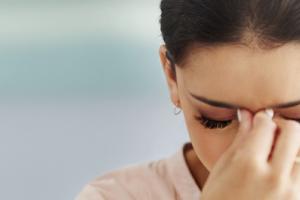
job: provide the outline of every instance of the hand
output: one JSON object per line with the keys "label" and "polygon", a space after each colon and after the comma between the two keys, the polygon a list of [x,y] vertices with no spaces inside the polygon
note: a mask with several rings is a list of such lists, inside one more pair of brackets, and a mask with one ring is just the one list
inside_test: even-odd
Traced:
{"label": "hand", "polygon": [[[272,118],[263,111],[258,112],[254,117],[246,110],[241,110],[241,121],[237,135],[230,147],[224,152],[211,171],[209,176],[203,188],[202,193],[201,200],[294,200],[300,199],[300,164],[295,164],[294,161],[299,152],[300,142],[300,124],[296,121],[279,118]],[[274,151],[272,147],[274,143]]]}

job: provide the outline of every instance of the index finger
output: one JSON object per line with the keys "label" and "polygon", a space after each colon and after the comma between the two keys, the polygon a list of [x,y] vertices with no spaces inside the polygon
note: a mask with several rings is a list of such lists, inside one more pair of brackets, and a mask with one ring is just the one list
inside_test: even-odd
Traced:
{"label": "index finger", "polygon": [[277,125],[276,124],[272,119],[273,116],[267,115],[269,114],[264,111],[259,111],[254,117],[252,126],[247,138],[245,141],[243,148],[248,156],[260,162],[264,162],[267,163],[270,151],[271,151]]}

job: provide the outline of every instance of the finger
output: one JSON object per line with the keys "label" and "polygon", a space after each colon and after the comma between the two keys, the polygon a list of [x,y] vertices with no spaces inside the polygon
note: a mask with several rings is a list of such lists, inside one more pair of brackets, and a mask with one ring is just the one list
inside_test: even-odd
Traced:
{"label": "finger", "polygon": [[248,111],[245,109],[241,109],[243,110],[238,109],[237,112],[237,114],[239,122],[239,127],[236,135],[232,143],[228,149],[226,150],[229,152],[234,152],[237,147],[242,145],[242,142],[250,130],[252,125],[252,114]]}
{"label": "finger", "polygon": [[[294,162],[294,165],[291,173],[292,181],[294,184],[298,186],[299,189],[300,187],[300,162],[298,163]],[[300,158],[300,152],[299,150],[297,156],[299,156]]]}
{"label": "finger", "polygon": [[271,150],[274,138],[274,133],[276,129],[276,125],[272,120],[272,115],[271,117],[264,111],[260,111],[254,116],[253,121],[252,128],[243,147],[246,153],[248,153],[248,156],[253,156],[251,157],[259,160],[257,161],[267,161],[270,151]]}
{"label": "finger", "polygon": [[274,119],[274,121],[277,125],[279,130],[278,137],[275,144],[274,145],[274,149],[272,154],[272,158],[270,162],[271,165],[274,170],[275,173],[280,174],[284,176],[289,176],[293,167],[295,159],[298,153],[300,145],[300,124],[297,122],[293,120],[286,120],[281,118],[279,119]]}

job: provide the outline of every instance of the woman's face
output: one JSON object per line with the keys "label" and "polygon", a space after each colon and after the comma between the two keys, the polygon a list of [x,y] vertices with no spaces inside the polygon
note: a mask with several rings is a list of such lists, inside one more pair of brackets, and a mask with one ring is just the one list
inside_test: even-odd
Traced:
{"label": "woman's face", "polygon": [[[171,99],[174,104],[178,101],[184,115],[185,121],[194,150],[198,157],[206,168],[210,171],[218,159],[231,143],[236,135],[238,127],[237,114],[237,107],[241,107],[249,110],[254,114],[259,110],[281,104],[285,104],[300,100],[300,44],[290,43],[283,46],[269,50],[263,50],[239,46],[230,45],[215,47],[208,49],[192,48],[189,52],[184,63],[180,68],[176,66],[176,73],[177,79],[175,80],[171,74],[170,63],[166,57],[164,44],[160,49],[160,57],[167,81]],[[300,104],[281,108],[274,108],[275,113],[283,117],[294,119],[300,119]],[[209,126],[218,126],[207,128],[198,118],[202,116],[217,121],[228,121],[227,126],[222,123],[217,125],[212,122],[208,122]],[[223,104],[208,104],[212,102],[203,102],[201,97],[213,101],[218,102]]]}

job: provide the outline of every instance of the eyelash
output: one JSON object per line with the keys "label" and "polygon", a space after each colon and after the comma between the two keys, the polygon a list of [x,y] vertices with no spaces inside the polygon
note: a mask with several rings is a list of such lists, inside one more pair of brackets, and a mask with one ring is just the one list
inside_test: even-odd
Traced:
{"label": "eyelash", "polygon": [[195,119],[201,123],[205,128],[214,129],[218,129],[216,128],[222,129],[226,127],[231,124],[233,120],[219,121],[211,119],[202,115],[203,116],[195,116]]}
{"label": "eyelash", "polygon": [[[231,124],[233,120],[219,121],[211,119],[202,115],[203,116],[195,116],[195,119],[201,123],[205,128],[214,129],[218,129],[216,128],[222,129],[230,125]],[[293,120],[299,123],[300,123],[300,119],[296,119],[284,117],[284,118],[289,120]]]}

